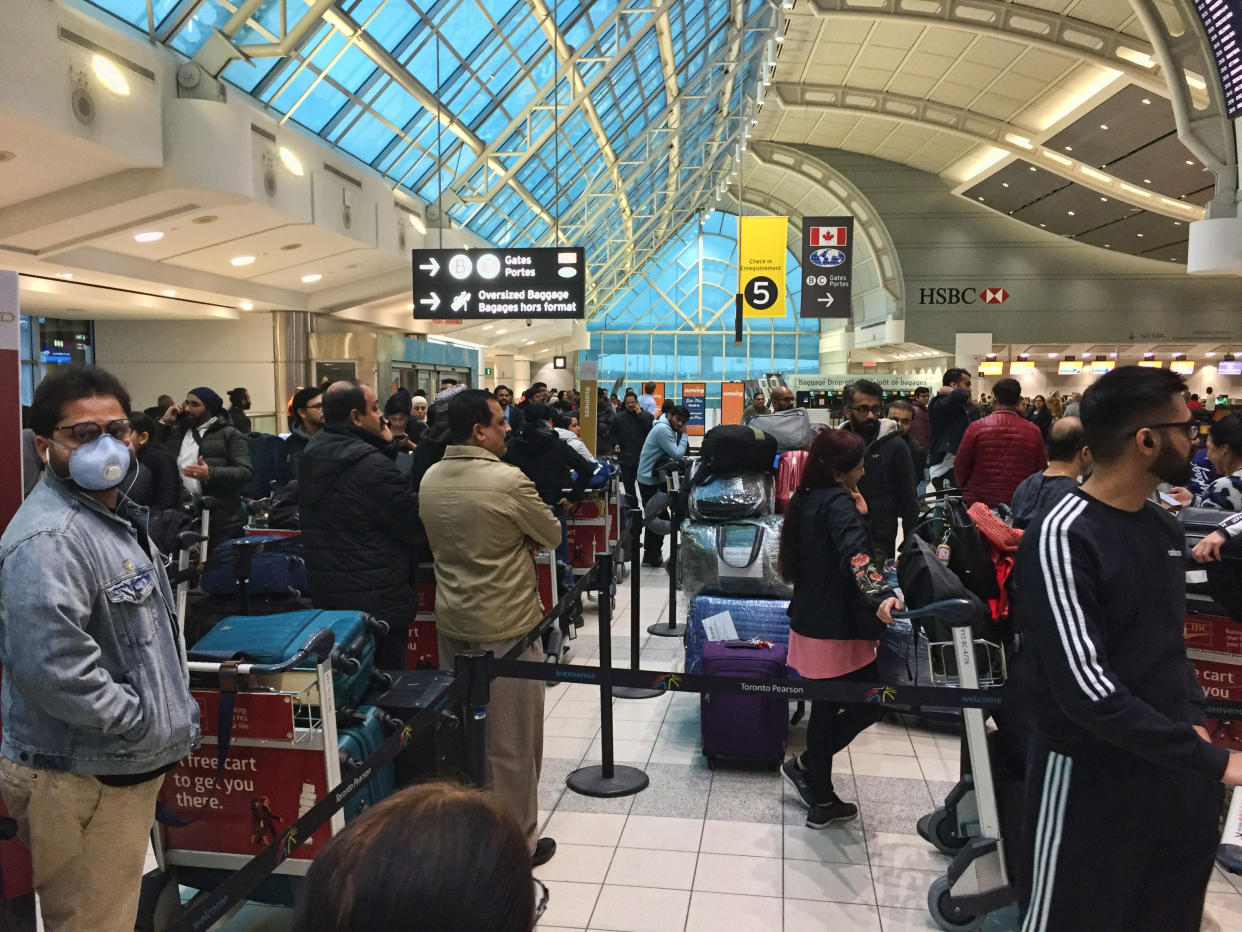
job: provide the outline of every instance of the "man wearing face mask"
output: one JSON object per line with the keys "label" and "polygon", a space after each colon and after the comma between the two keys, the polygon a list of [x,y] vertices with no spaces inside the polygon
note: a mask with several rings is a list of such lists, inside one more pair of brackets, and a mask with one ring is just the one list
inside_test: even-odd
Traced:
{"label": "man wearing face mask", "polygon": [[31,855],[45,929],[126,932],[134,927],[149,832],[163,775],[200,742],[198,707],[189,692],[184,640],[176,622],[174,597],[157,552],[145,533],[146,512],[117,491],[133,459],[128,394],[115,377],[100,369],[75,367],[58,371],[43,381],[35,392],[31,420],[45,475],[0,536],[0,660],[4,670],[0,709],[4,725],[0,751],[0,793]]}
{"label": "man wearing face mask", "polygon": [[[1079,410],[1095,468],[1082,486],[1066,493],[1022,539],[1011,578],[1015,584],[1014,617],[1022,637],[1011,686],[1036,727],[1028,756],[1023,834],[1029,891],[1024,931],[1078,929],[1089,915],[1092,932],[1198,930],[1218,843],[1222,784],[1242,785],[1242,756],[1212,745],[1204,725],[1204,697],[1186,655],[1183,630],[1185,611],[1185,535],[1177,521],[1147,499],[1160,482],[1186,482],[1196,423],[1181,396],[1186,384],[1170,371],[1128,366],[1106,373],[1084,395]],[[1126,865],[1124,870],[1100,871],[1100,864]]]}
{"label": "man wearing face mask", "polygon": [[858,483],[858,489],[867,503],[877,564],[895,556],[898,522],[900,518],[905,536],[909,537],[917,521],[918,511],[915,474],[910,451],[896,422],[880,416],[883,391],[880,385],[867,379],[859,379],[843,387],[843,398],[847,420],[841,425],[843,429],[859,434],[867,444],[864,460],[865,473]]}
{"label": "man wearing face mask", "polygon": [[209,548],[240,533],[244,518],[241,502],[241,493],[251,481],[253,471],[245,436],[233,426],[218,394],[208,387],[197,387],[188,392],[183,403],[168,408],[158,425],[163,433],[163,447],[176,457],[186,491],[191,495],[210,497],[215,503],[210,510]]}

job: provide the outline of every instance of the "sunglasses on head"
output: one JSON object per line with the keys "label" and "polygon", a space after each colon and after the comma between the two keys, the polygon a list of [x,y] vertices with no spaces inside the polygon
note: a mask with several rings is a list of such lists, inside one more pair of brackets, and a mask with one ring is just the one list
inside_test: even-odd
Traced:
{"label": "sunglasses on head", "polygon": [[108,421],[102,425],[96,422],[88,421],[81,422],[70,425],[60,425],[55,428],[56,431],[69,431],[79,443],[85,444],[98,438],[105,431],[114,438],[123,442],[128,440],[133,430],[131,423],[128,419],[117,419]]}

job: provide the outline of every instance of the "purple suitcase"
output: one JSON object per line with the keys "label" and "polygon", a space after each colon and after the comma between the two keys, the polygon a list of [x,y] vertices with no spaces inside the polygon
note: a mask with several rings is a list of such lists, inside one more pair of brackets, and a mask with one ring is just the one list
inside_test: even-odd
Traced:
{"label": "purple suitcase", "polygon": [[[705,692],[701,696],[701,728],[703,752],[713,770],[717,756],[757,759],[767,762],[771,769],[776,769],[783,760],[789,729],[789,702],[781,697],[767,697]],[[763,648],[747,641],[707,642],[702,649],[702,671],[703,675],[764,679],[780,679],[786,676],[787,648],[782,643]]]}

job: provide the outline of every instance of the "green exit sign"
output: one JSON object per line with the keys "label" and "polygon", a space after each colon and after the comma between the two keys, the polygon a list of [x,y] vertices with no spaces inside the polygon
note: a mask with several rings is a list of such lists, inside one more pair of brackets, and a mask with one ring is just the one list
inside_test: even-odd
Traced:
{"label": "green exit sign", "polygon": [[494,373],[493,367],[486,367],[484,371],[484,376],[492,376]]}

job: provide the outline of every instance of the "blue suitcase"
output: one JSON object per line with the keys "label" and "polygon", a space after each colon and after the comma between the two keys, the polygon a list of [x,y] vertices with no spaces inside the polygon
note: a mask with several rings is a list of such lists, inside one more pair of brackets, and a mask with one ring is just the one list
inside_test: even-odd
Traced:
{"label": "blue suitcase", "polygon": [[201,590],[210,596],[236,595],[238,584],[234,553],[239,541],[259,542],[261,549],[252,554],[248,589],[249,595],[299,595],[308,591],[308,579],[301,546],[296,540],[276,535],[253,535],[248,537],[225,541],[216,546],[199,583]]}
{"label": "blue suitcase", "polygon": [[[355,770],[385,742],[391,732],[385,726],[386,717],[377,707],[364,705],[359,707],[354,715],[362,720],[338,731],[338,745],[341,761],[343,779],[348,779],[351,771]],[[346,804],[344,810],[347,821],[394,793],[396,786],[393,764],[390,762],[374,772],[372,776]]]}
{"label": "blue suitcase", "polygon": [[[335,700],[338,708],[358,707],[374,676],[375,636],[387,632],[387,625],[364,613],[355,611],[312,609],[264,616],[230,616],[220,621],[192,647],[192,654],[203,659],[216,659],[242,654],[257,663],[278,663],[293,655],[314,631],[327,627],[334,632],[336,643],[332,654]],[[313,669],[313,660],[308,660],[298,669]]]}
{"label": "blue suitcase", "polygon": [[703,627],[703,620],[726,611],[730,614],[739,639],[746,640],[754,638],[787,646],[789,639],[790,623],[787,613],[788,601],[780,599],[754,599],[709,595],[699,595],[692,599],[689,612],[689,623],[685,639],[685,672],[693,674],[702,673],[702,654],[708,639]]}
{"label": "blue suitcase", "polygon": [[[755,696],[704,692],[701,696],[701,729],[703,752],[711,769],[719,756],[762,760],[774,771],[783,759],[789,731],[789,702],[781,696]],[[785,645],[759,646],[746,641],[718,641],[708,643],[703,653],[702,666],[704,675],[756,679],[780,679],[785,676],[787,653]]]}

